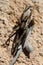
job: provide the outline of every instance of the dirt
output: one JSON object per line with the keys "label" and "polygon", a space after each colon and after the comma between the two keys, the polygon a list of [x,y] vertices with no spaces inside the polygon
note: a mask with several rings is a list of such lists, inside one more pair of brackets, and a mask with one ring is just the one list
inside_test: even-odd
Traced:
{"label": "dirt", "polygon": [[30,58],[29,58],[26,56],[25,55],[22,51],[19,57],[14,65],[43,65],[43,0],[0,0],[0,65],[9,65],[9,63],[12,59],[11,51],[11,47],[13,39],[10,40],[10,44],[8,48],[5,48],[1,45],[4,44],[7,39],[8,39],[9,35],[12,31],[13,29],[12,30],[13,26],[17,23],[15,22],[18,21],[18,20],[22,14],[24,10],[27,5],[31,5],[32,7],[33,12],[34,20],[35,23],[34,28],[30,37],[30,42],[34,49],[33,52],[30,53]]}

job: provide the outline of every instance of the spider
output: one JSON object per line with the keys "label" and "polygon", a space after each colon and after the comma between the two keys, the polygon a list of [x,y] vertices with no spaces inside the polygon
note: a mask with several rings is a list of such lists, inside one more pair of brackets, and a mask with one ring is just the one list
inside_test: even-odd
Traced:
{"label": "spider", "polygon": [[15,35],[12,46],[11,53],[13,56],[14,57],[10,64],[11,65],[13,65],[16,61],[20,53],[23,49],[25,49],[30,53],[32,51],[32,47],[29,41],[28,40],[30,36],[34,26],[34,18],[32,16],[32,7],[31,6],[27,6],[23,12],[19,20],[17,20],[19,21],[15,23],[17,24],[13,27],[13,31],[16,31],[15,33],[13,32],[12,33],[9,37],[5,43],[5,46],[9,46],[9,44],[7,43],[10,39],[12,37]]}

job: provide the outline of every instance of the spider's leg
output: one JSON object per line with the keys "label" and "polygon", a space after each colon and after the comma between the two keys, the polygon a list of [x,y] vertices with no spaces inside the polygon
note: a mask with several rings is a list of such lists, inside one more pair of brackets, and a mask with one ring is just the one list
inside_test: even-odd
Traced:
{"label": "spider's leg", "polygon": [[[19,40],[19,36],[20,35],[16,34],[14,39],[13,42],[11,52],[11,53],[14,57],[16,53],[19,46],[20,40],[19,42],[20,38]],[[15,43],[15,44],[14,45],[14,43]]]}
{"label": "spider's leg", "polygon": [[[14,36],[17,32],[12,31],[11,34],[10,36],[9,34],[9,37],[5,43],[8,47],[10,45],[6,43],[10,40],[10,38]],[[15,25],[13,29],[17,31],[16,28],[19,27]]]}
{"label": "spider's leg", "polygon": [[6,44],[0,45],[5,47],[10,45],[9,44],[8,42],[7,44],[8,40],[10,42],[10,38],[14,36],[16,33],[16,32],[11,35],[9,35],[9,37],[5,43]]}
{"label": "spider's leg", "polygon": [[14,64],[22,51],[22,46],[21,44],[18,48],[17,54],[16,55],[12,60],[9,65],[14,65]]}
{"label": "spider's leg", "polygon": [[[14,54],[16,47],[15,49],[16,43],[17,35],[15,35],[15,38],[14,38],[11,50],[11,53],[13,56],[13,52]],[[14,45],[14,43],[15,43],[15,44]]]}

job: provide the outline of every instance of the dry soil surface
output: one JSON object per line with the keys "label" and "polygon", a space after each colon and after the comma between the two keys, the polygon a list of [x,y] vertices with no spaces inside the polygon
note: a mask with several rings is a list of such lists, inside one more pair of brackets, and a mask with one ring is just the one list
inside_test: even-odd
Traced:
{"label": "dry soil surface", "polygon": [[8,39],[9,35],[12,31],[13,25],[14,27],[16,20],[17,22],[20,17],[26,6],[27,5],[31,5],[33,8],[33,13],[35,25],[31,35],[30,37],[30,41],[34,49],[34,51],[30,53],[30,58],[26,58],[28,57],[26,56],[25,55],[22,51],[19,57],[14,65],[43,65],[43,0],[0,0],[0,65],[9,65],[9,63],[12,59],[11,51],[11,47],[13,39],[10,40],[10,44],[8,48],[5,48],[1,45],[4,44],[7,39]]}

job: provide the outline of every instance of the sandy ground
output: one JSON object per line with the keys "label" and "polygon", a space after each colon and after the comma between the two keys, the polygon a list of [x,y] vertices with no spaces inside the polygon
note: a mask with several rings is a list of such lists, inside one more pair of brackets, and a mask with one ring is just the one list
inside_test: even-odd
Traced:
{"label": "sandy ground", "polygon": [[35,25],[31,35],[30,37],[30,41],[34,49],[35,50],[31,53],[30,54],[30,58],[27,58],[23,52],[22,51],[19,57],[14,65],[43,65],[43,0],[0,0],[0,61],[0,65],[9,65],[9,63],[12,59],[11,52],[11,47],[13,39],[10,40],[10,44],[8,48],[3,48],[1,45],[4,44],[7,39],[8,39],[9,35],[12,31],[13,25],[14,27],[16,20],[17,22],[20,17],[26,6],[27,5],[29,4],[30,5],[33,7],[33,13]]}

